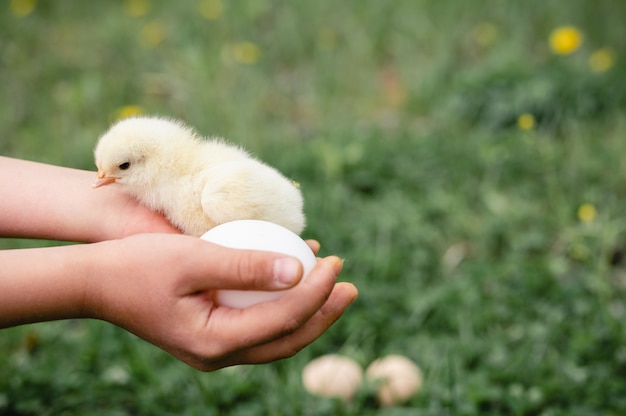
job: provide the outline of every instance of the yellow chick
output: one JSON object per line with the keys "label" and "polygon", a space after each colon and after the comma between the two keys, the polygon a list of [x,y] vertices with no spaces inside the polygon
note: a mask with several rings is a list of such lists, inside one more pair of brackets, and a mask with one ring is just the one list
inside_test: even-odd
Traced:
{"label": "yellow chick", "polygon": [[192,129],[178,121],[154,117],[136,117],[122,120],[110,128],[99,140],[94,152],[98,173],[94,188],[115,183],[125,192],[153,210],[160,211],[185,234],[199,236],[214,226],[230,221],[244,219],[255,219],[269,221],[283,226],[300,235],[305,225],[302,194],[296,185],[275,169],[261,162],[242,149],[215,138],[204,140]]}

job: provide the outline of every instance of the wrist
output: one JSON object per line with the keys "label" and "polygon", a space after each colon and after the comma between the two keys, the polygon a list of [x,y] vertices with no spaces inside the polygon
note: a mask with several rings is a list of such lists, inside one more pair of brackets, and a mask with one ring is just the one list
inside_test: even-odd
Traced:
{"label": "wrist", "polygon": [[3,267],[0,273],[0,328],[38,322],[63,319],[89,317],[90,312],[85,303],[90,264],[89,253],[86,252],[87,246],[67,246],[59,247],[0,251],[0,263]]}
{"label": "wrist", "polygon": [[84,272],[80,280],[82,291],[79,302],[80,306],[79,310],[83,317],[110,321],[111,311],[115,297],[111,293],[119,289],[121,282],[118,281],[117,277],[124,277],[123,270],[117,270],[120,266],[122,251],[119,247],[123,244],[121,240],[111,240],[85,245],[89,253],[83,257],[84,262],[83,267]]}

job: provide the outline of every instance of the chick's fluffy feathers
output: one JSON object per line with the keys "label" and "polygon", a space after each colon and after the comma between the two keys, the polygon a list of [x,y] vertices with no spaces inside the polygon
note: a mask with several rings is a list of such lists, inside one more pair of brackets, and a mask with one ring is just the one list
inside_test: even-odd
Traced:
{"label": "chick's fluffy feathers", "polygon": [[99,140],[94,152],[100,180],[109,183],[115,182],[122,189],[150,208],[164,213],[171,222],[186,234],[200,236],[209,229],[219,224],[240,219],[257,219],[277,223],[299,234],[304,228],[303,200],[300,191],[294,184],[275,169],[254,158],[241,148],[228,144],[220,139],[203,139],[193,130],[177,121],[151,117],[137,117],[123,120],[112,126]]}

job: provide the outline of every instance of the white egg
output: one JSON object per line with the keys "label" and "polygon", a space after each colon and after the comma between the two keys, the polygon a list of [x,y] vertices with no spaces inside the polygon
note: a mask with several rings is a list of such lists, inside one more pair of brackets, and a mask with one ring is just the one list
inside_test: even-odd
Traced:
{"label": "white egg", "polygon": [[412,361],[409,358],[399,355],[392,354],[379,359],[370,364],[366,371],[366,378],[378,385],[377,399],[384,406],[391,406],[406,402],[412,397],[421,389],[423,382],[423,377],[420,368]]}
{"label": "white egg", "polygon": [[[290,255],[299,259],[303,267],[303,281],[316,264],[317,260],[312,250],[299,236],[286,228],[270,222],[258,220],[238,220],[219,225],[204,233],[200,238],[207,241],[230,248],[243,249],[249,249],[274,252]],[[216,301],[221,305],[236,308],[245,308],[258,303],[276,300],[286,291],[223,290],[222,290],[216,293]]]}
{"label": "white egg", "polygon": [[354,360],[348,357],[335,354],[329,354],[317,358],[308,363],[304,368],[302,374],[302,381],[305,388],[309,393],[322,397],[339,397],[345,399],[351,399],[362,385],[363,377],[363,371],[360,365]]}

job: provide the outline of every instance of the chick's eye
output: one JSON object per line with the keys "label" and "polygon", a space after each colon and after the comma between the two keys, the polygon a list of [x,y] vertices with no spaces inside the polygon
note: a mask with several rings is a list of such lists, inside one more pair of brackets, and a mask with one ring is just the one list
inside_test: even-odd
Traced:
{"label": "chick's eye", "polygon": [[129,169],[131,165],[130,162],[124,162],[118,166],[120,170],[125,170]]}

